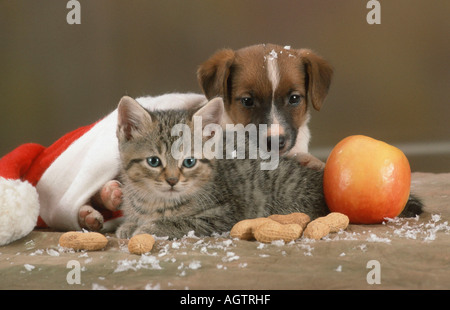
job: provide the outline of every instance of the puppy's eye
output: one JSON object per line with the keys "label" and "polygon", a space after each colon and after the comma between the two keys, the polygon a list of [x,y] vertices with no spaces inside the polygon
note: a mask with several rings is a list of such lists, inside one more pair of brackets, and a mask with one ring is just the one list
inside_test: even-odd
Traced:
{"label": "puppy's eye", "polygon": [[244,97],[240,99],[241,103],[244,107],[249,108],[254,107],[254,102],[253,98],[249,97]]}
{"label": "puppy's eye", "polygon": [[302,97],[301,95],[294,94],[289,97],[289,103],[291,106],[295,106],[299,105],[300,101],[301,103]]}
{"label": "puppy's eye", "polygon": [[153,167],[157,167],[161,165],[161,161],[158,157],[154,156],[150,157],[149,156],[146,160],[149,166]]}
{"label": "puppy's eye", "polygon": [[185,158],[183,162],[183,166],[187,168],[192,168],[196,163],[196,159],[194,158]]}

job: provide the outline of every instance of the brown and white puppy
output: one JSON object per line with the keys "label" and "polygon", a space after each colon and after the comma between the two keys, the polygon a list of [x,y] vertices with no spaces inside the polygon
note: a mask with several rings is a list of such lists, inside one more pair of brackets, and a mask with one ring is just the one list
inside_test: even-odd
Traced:
{"label": "brown and white puppy", "polygon": [[295,157],[303,164],[315,168],[323,168],[323,163],[308,153],[310,134],[308,123],[310,116],[308,103],[314,108],[319,111],[329,90],[333,72],[332,68],[324,59],[307,49],[293,49],[271,44],[252,45],[238,50],[224,49],[219,51],[199,67],[197,74],[200,85],[204,93],[209,100],[218,96],[224,98],[225,110],[225,116],[224,123],[237,124],[267,124],[268,128],[273,124],[279,124],[278,132],[267,132],[268,143],[273,135],[278,135],[280,155]]}

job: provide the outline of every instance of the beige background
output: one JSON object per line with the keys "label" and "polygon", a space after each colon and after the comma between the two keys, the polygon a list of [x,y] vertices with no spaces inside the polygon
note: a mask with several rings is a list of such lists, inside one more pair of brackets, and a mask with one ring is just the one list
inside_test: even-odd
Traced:
{"label": "beige background", "polygon": [[403,0],[381,2],[381,25],[368,25],[366,21],[367,9],[365,0],[276,1],[254,0],[201,1],[197,0],[143,1],[81,0],[81,25],[67,25],[67,0],[34,1],[30,0],[12,1],[0,0],[0,156],[22,143],[35,142],[48,145],[67,132],[96,120],[115,108],[122,94],[137,96],[178,91],[200,92],[195,75],[197,66],[220,47],[238,48],[252,44],[267,42],[313,49],[331,62],[336,72],[329,96],[321,112],[313,111],[311,124],[312,136],[311,151],[323,159],[340,139],[352,134],[365,134],[398,146],[404,150],[410,159],[413,171],[450,172],[450,109],[448,91],[450,78],[449,1]]}

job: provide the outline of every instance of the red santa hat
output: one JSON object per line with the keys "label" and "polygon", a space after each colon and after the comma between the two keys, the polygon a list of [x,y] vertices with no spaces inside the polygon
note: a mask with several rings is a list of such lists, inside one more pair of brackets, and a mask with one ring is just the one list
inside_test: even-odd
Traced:
{"label": "red santa hat", "polygon": [[[36,227],[50,227],[61,230],[77,230],[81,229],[78,223],[78,211],[80,206],[88,202],[94,193],[100,189],[103,184],[117,176],[118,170],[117,142],[115,136],[115,116],[112,112],[109,116],[96,123],[75,130],[65,135],[47,148],[38,144],[30,143],[21,145],[0,159],[0,246],[4,245],[24,237]],[[103,214],[105,218],[109,219],[120,216],[120,212],[113,213],[105,210]],[[105,168],[105,163],[112,164]]]}

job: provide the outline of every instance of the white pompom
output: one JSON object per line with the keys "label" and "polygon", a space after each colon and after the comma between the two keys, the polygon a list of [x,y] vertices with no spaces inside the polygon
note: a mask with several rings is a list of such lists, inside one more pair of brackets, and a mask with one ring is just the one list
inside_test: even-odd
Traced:
{"label": "white pompom", "polygon": [[39,200],[37,190],[29,182],[25,181],[7,179],[0,177],[0,246],[8,244],[29,234],[36,225],[39,214]]}

